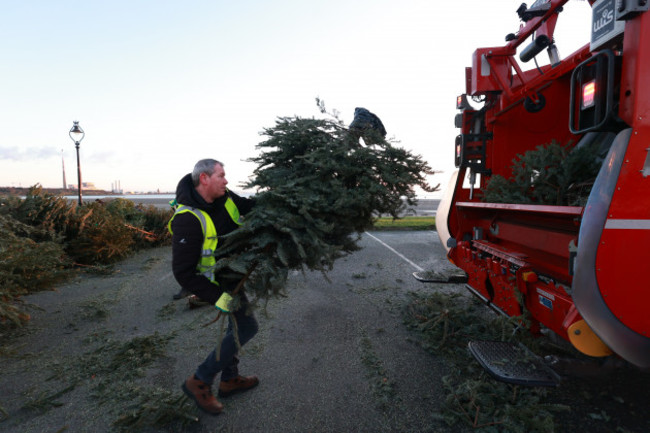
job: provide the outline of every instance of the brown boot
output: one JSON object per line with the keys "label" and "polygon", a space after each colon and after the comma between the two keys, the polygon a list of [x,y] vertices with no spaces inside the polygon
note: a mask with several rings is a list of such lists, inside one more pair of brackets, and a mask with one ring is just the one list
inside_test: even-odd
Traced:
{"label": "brown boot", "polygon": [[210,385],[203,382],[193,375],[183,383],[182,388],[186,395],[194,401],[200,409],[210,414],[216,415],[223,411],[223,406],[213,395]]}
{"label": "brown boot", "polygon": [[194,309],[209,305],[210,305],[210,303],[202,300],[198,297],[196,295],[192,295],[187,298],[188,299],[188,303],[189,309]]}
{"label": "brown boot", "polygon": [[246,377],[238,376],[234,378],[227,381],[221,381],[220,384],[218,394],[221,397],[227,397],[238,392],[243,392],[255,387],[259,384],[259,379],[255,376],[250,376]]}

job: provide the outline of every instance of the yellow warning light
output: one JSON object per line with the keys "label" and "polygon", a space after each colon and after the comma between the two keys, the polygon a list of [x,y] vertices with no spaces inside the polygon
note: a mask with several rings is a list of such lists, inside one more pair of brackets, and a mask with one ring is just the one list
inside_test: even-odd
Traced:
{"label": "yellow warning light", "polygon": [[524,281],[529,282],[534,282],[538,281],[538,278],[536,273],[532,271],[527,271],[522,273],[522,277]]}

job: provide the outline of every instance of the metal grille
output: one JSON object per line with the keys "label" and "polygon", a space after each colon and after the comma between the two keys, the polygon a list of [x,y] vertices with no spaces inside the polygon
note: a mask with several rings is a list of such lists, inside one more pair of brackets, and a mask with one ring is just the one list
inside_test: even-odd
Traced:
{"label": "metal grille", "polygon": [[473,341],[468,344],[470,352],[489,373],[498,380],[510,383],[533,386],[557,386],[560,380],[559,376],[552,370],[544,364],[543,360],[531,352],[522,345],[515,343],[488,341]]}

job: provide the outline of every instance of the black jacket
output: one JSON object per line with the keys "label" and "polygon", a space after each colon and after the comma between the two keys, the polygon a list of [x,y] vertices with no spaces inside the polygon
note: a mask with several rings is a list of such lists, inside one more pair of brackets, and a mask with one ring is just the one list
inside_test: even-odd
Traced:
{"label": "black jacket", "polygon": [[[171,226],[173,234],[172,239],[172,268],[174,276],[179,284],[203,300],[213,303],[219,298],[225,289],[233,289],[228,287],[217,286],[209,281],[209,279],[197,273],[196,267],[199,262],[203,243],[203,232],[199,221],[192,213],[183,213],[174,217]],[[194,186],[190,173],[180,180],[176,192],[176,200],[178,204],[186,205],[203,210],[209,214],[215,226],[218,237],[229,233],[238,228],[237,224],[233,221],[224,206],[228,195],[221,197],[209,204],[199,195]],[[229,195],[235,203],[241,215],[247,214],[254,204],[254,200],[241,197],[230,191]]]}

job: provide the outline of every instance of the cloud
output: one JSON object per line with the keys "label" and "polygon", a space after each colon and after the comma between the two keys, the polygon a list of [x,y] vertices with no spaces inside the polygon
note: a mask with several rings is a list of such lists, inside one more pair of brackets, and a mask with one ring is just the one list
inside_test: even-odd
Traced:
{"label": "cloud", "polygon": [[[99,152],[94,152],[84,156],[84,160],[91,162],[110,164],[121,163],[125,162],[125,159],[128,161],[129,159],[133,160],[134,158],[127,158],[126,159],[123,154],[115,151],[101,151]],[[143,155],[138,155],[139,158]]]}
{"label": "cloud", "polygon": [[41,160],[51,158],[55,156],[60,156],[60,150],[57,150],[50,147],[42,148],[29,147],[27,148],[20,148],[16,146],[11,147],[0,147],[0,160],[26,161],[31,160]]}

